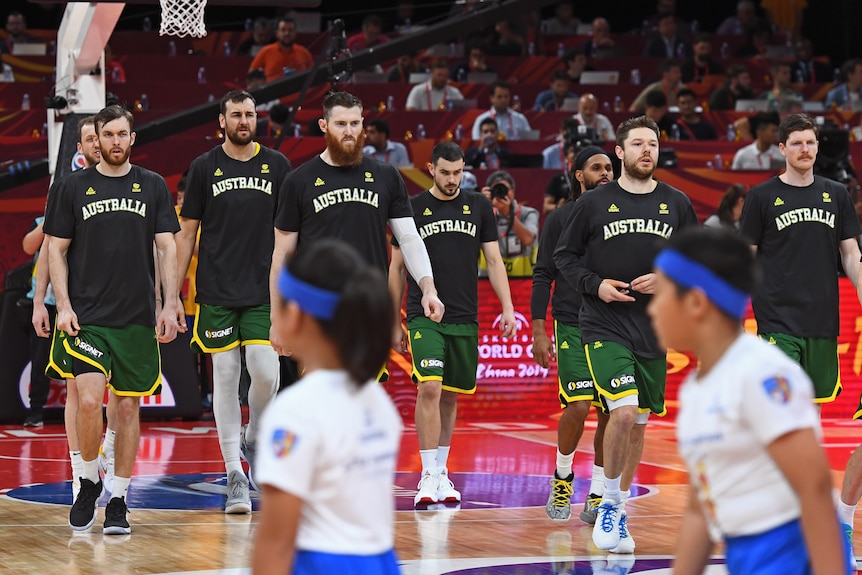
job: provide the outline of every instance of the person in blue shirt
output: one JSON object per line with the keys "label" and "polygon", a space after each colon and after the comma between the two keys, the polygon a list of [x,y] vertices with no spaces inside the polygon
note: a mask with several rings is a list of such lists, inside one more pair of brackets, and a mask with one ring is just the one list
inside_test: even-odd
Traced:
{"label": "person in blue shirt", "polygon": [[569,98],[577,98],[577,95],[569,91],[570,83],[570,78],[568,74],[565,70],[557,70],[552,73],[550,83],[550,88],[539,93],[533,107],[533,111],[554,111],[561,110],[566,99]]}

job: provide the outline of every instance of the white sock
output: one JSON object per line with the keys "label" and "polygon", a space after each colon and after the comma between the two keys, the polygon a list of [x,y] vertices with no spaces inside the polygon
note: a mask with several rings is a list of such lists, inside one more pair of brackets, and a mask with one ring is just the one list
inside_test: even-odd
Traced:
{"label": "white sock", "polygon": [[590,494],[601,496],[604,494],[604,468],[593,464],[592,473],[589,491]]}
{"label": "white sock", "polygon": [[246,429],[245,436],[247,442],[251,443],[255,441],[260,419],[264,410],[275,396],[278,388],[279,364],[278,355],[270,345],[253,344],[245,346],[246,360],[246,365],[251,381],[248,393],[249,415],[249,423]]}
{"label": "white sock", "polygon": [[83,460],[80,451],[70,451],[69,453],[70,457],[72,474],[72,480],[79,480],[79,478],[83,476]]}
{"label": "white sock", "polygon": [[841,523],[849,525],[852,529],[854,526],[854,517],[857,505],[848,505],[839,499],[837,503],[837,510]]}
{"label": "white sock", "polygon": [[110,458],[114,456],[114,446],[116,434],[116,431],[108,428],[105,433],[105,437],[102,445],[102,449],[106,457]]}
{"label": "white sock", "polygon": [[625,511],[625,507],[628,499],[629,499],[631,491],[630,488],[629,489],[623,490],[620,491],[620,500],[622,511]]}
{"label": "white sock", "polygon": [[111,498],[121,497],[126,498],[130,482],[130,478],[115,476],[114,481],[113,491],[111,494]]}
{"label": "white sock", "polygon": [[420,457],[422,464],[422,471],[423,475],[427,471],[434,473],[436,472],[437,464],[437,455],[438,449],[429,449],[425,450],[420,450]]}
{"label": "white sock", "polygon": [[238,397],[241,366],[240,357],[240,349],[238,347],[227,351],[212,353],[214,395],[213,400],[213,412],[226,471],[229,473],[234,470],[242,471],[242,466],[240,460],[240,434],[242,423],[242,417]]}
{"label": "white sock", "polygon": [[604,486],[605,488],[603,496],[603,500],[609,500],[615,503],[620,503],[621,499],[620,486],[621,480],[621,476],[612,479],[605,476],[604,479]]}
{"label": "white sock", "polygon": [[436,456],[437,468],[446,468],[448,463],[448,458],[450,450],[450,446],[438,446]]}
{"label": "white sock", "polygon": [[575,453],[574,451],[568,455],[564,454],[558,449],[556,453],[556,474],[559,479],[567,479],[572,473],[572,465]]}
{"label": "white sock", "polygon": [[94,459],[93,461],[83,461],[83,472],[82,477],[87,479],[91,481],[95,484],[100,481],[98,459]]}

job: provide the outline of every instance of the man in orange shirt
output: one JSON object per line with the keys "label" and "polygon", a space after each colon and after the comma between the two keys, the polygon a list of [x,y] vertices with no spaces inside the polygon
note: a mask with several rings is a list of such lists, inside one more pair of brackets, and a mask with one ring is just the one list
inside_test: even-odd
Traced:
{"label": "man in orange shirt", "polygon": [[304,47],[295,43],[296,35],[296,21],[290,17],[283,17],[278,20],[276,32],[276,41],[263,47],[254,58],[249,70],[262,69],[266,75],[266,81],[270,82],[286,75],[286,70],[297,72],[311,68],[314,63],[311,53]]}

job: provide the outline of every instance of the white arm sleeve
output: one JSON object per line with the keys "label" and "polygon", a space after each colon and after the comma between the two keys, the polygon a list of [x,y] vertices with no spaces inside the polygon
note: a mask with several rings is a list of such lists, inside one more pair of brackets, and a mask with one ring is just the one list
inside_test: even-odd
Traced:
{"label": "white arm sleeve", "polygon": [[419,235],[414,219],[411,217],[391,218],[389,224],[402,252],[405,264],[410,274],[417,283],[424,277],[433,277],[432,268],[425,244]]}

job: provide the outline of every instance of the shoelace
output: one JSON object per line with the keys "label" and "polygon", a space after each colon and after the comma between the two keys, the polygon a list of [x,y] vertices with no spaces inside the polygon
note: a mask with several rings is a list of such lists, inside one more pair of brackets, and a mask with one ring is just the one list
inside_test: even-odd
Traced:
{"label": "shoelace", "polygon": [[106,508],[106,519],[125,519],[125,516],[128,511],[128,509],[124,501],[119,504],[113,505],[109,504]]}
{"label": "shoelace", "polygon": [[627,524],[627,515],[623,514],[620,519],[620,525],[619,530],[620,538],[623,539],[628,537]]}
{"label": "shoelace", "polygon": [[600,524],[601,528],[604,532],[609,533],[613,530],[613,525],[616,515],[619,511],[617,507],[611,504],[603,504],[599,506]]}
{"label": "shoelace", "polygon": [[228,485],[229,494],[230,498],[234,499],[239,498],[243,496],[243,492],[242,483],[239,481],[230,483]]}
{"label": "shoelace", "polygon": [[573,488],[572,484],[564,480],[553,478],[551,481],[553,488],[554,497],[553,501],[554,505],[561,507],[570,505],[571,497],[573,493]]}
{"label": "shoelace", "polygon": [[449,480],[447,475],[441,475],[440,479],[439,480],[439,485],[448,489],[454,489],[454,484],[450,479]]}

